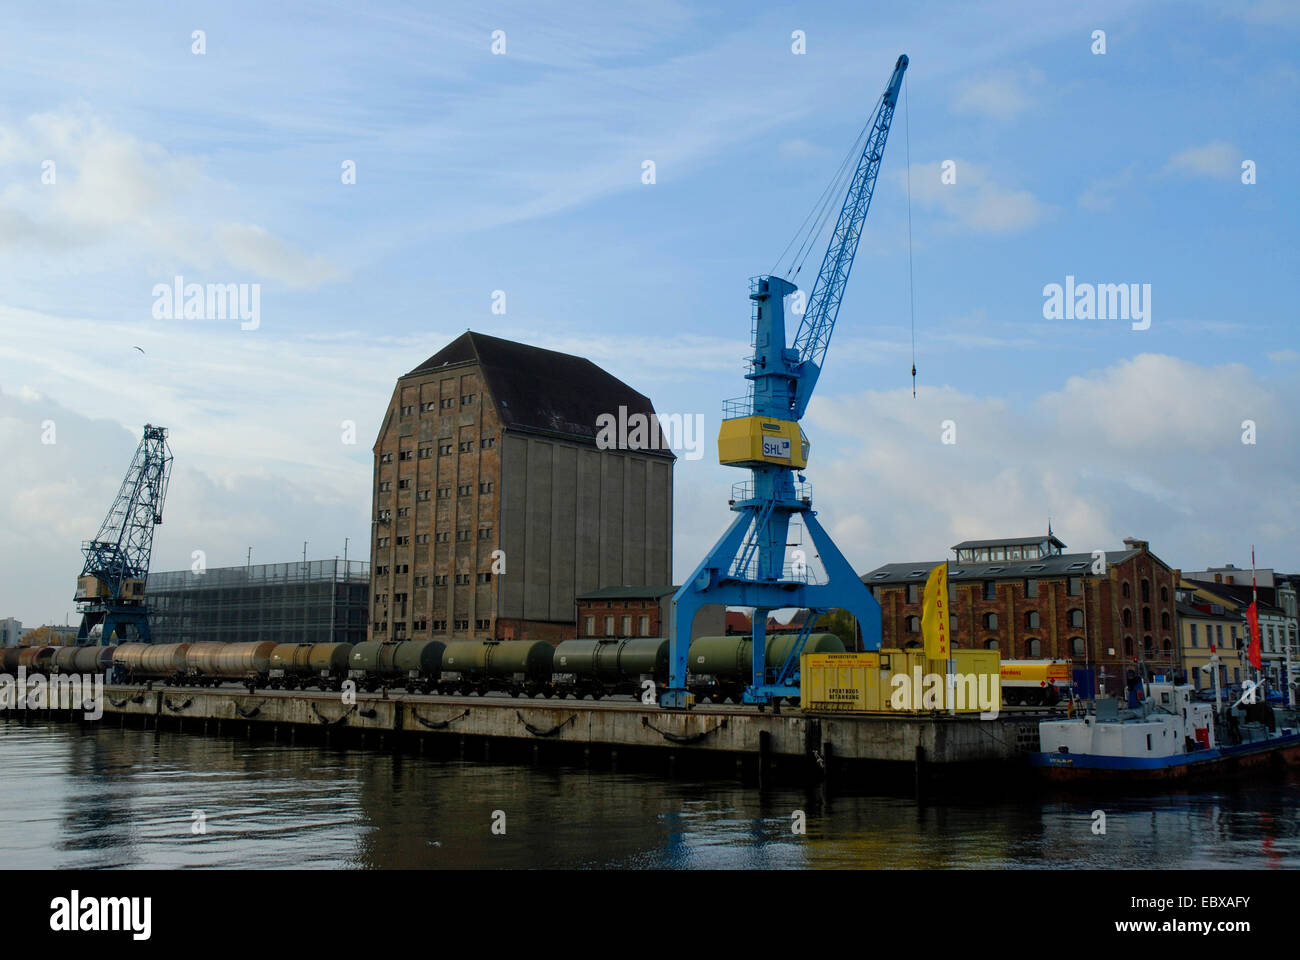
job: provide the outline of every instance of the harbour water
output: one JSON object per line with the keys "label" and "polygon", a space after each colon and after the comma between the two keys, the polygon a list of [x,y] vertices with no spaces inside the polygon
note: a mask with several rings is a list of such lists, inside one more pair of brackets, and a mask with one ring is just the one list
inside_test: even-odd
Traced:
{"label": "harbour water", "polygon": [[[0,847],[9,868],[491,868],[1268,868],[1300,868],[1300,783],[1293,779],[1207,791],[1132,798],[1062,799],[1011,796],[991,781],[988,798],[930,800],[785,789],[759,790],[724,779],[688,782],[607,770],[481,763],[175,733],[8,720],[0,724]],[[1105,833],[1094,833],[1097,810],[1105,814]],[[793,832],[802,812],[806,833]]]}

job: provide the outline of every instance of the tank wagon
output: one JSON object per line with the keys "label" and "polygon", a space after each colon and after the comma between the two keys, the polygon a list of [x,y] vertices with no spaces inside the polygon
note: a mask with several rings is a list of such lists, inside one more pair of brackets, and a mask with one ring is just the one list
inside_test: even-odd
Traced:
{"label": "tank wagon", "polygon": [[[752,639],[744,636],[700,637],[691,643],[688,655],[687,689],[702,703],[710,700],[719,703],[728,698],[738,705],[752,678]],[[766,667],[770,670],[778,669],[789,655],[798,639],[796,633],[767,636],[765,648]],[[844,653],[845,649],[840,637],[829,633],[815,633],[809,635],[803,648],[804,653]]]}
{"label": "tank wagon", "polygon": [[224,682],[234,681],[249,686],[250,692],[260,685],[266,685],[269,678],[270,657],[277,644],[266,641],[233,643],[205,642],[189,644],[185,654],[185,671],[181,683],[199,686],[215,686]]}
{"label": "tank wagon", "polygon": [[483,695],[493,691],[507,692],[514,696],[552,695],[552,670],[555,648],[545,641],[503,640],[499,641],[451,641],[443,652],[439,688],[441,692],[467,694],[473,692]]}
{"label": "tank wagon", "polygon": [[571,640],[562,642],[555,648],[551,679],[552,688],[557,696],[571,695],[579,699],[589,695],[598,700],[605,696],[620,694],[641,695],[648,680],[655,685],[648,689],[656,690],[668,680],[669,641],[661,638],[637,638],[633,639]]}
{"label": "tank wagon", "polygon": [[154,644],[131,642],[118,645],[113,653],[113,664],[128,683],[158,681],[181,684],[186,679],[186,654],[191,645],[187,643],[169,644]]}
{"label": "tank wagon", "polygon": [[323,690],[341,690],[343,681],[348,677],[350,655],[354,645],[343,643],[291,643],[275,645],[270,656],[267,684],[271,689],[289,689],[317,687]]}
{"label": "tank wagon", "polygon": [[431,692],[437,690],[445,646],[440,640],[364,642],[351,647],[348,657],[347,676],[357,684],[358,688],[371,691],[384,687],[402,687],[409,692]]}

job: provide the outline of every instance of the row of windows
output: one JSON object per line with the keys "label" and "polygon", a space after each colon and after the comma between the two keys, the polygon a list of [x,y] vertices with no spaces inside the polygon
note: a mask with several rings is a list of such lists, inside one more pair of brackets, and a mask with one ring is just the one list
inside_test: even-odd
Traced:
{"label": "row of windows", "polygon": [[[1224,641],[1223,625],[1207,625],[1205,627],[1205,639],[1208,646],[1211,642],[1221,647],[1225,646]],[[1190,626],[1190,646],[1195,648],[1200,646],[1199,637],[1199,624],[1192,622]],[[1233,625],[1230,628],[1230,644],[1228,648],[1237,645],[1237,626]]]}
{"label": "row of windows", "polygon": [[[422,412],[427,412],[436,409],[453,409],[456,405],[456,397],[447,397],[440,400],[421,402],[418,409]],[[460,395],[460,406],[466,406],[474,404],[476,400],[476,394]],[[402,417],[413,415],[416,409],[415,405],[404,405],[399,408]]]}
{"label": "row of windows", "polygon": [[[621,632],[616,634],[615,629],[616,617],[607,615],[603,619],[604,633],[599,635],[596,631],[597,618],[593,616],[586,616],[585,621],[585,635],[589,637],[600,636],[612,637],[616,636],[627,637],[632,636],[632,616],[624,615],[621,619]],[[645,637],[650,636],[650,617],[643,615],[638,618],[638,636]]]}
{"label": "row of windows", "polygon": [[[1042,657],[1042,644],[1038,638],[1027,638],[1022,641],[1025,658],[1032,659]],[[1085,656],[1085,641],[1083,637],[1075,636],[1069,639],[1071,654],[1075,656]],[[990,638],[984,641],[984,649],[989,650],[999,650],[999,641],[994,638]]]}
{"label": "row of windows", "polygon": [[[988,580],[972,587],[981,590],[983,599],[996,601],[998,581]],[[924,584],[915,583],[907,585],[907,602],[911,604],[920,603],[923,596]],[[1024,596],[1028,598],[1039,597],[1040,581],[1036,579],[1023,579],[1022,583]],[[1067,594],[1073,596],[1081,596],[1083,592],[1083,578],[1070,576],[1067,580]],[[955,602],[958,598],[957,593],[958,583],[949,581],[949,599]]]}
{"label": "row of windows", "polygon": [[[1039,629],[1041,625],[1040,613],[1036,611],[1027,611],[1024,617],[1024,626],[1028,629]],[[1068,617],[1069,625],[1073,627],[1084,627],[1084,610],[1075,608],[1068,611]],[[998,628],[999,622],[998,613],[989,612],[982,615],[982,624],[985,629],[993,630]],[[921,629],[921,619],[916,616],[911,616],[906,619],[908,632],[919,633]],[[954,632],[958,629],[958,621],[956,615],[951,615],[950,620],[950,630]]]}
{"label": "row of windows", "polygon": [[[437,452],[439,456],[448,456],[453,452],[453,448],[458,448],[458,452],[465,453],[471,452],[475,449],[476,441],[472,439],[455,443],[443,443],[438,445]],[[433,445],[419,447],[415,450],[409,449],[398,450],[396,459],[400,462],[409,461],[417,456],[421,459],[431,458],[433,454]],[[495,449],[495,437],[485,437],[476,442],[479,449]],[[388,464],[393,462],[395,456],[391,451],[379,454],[379,464]]]}
{"label": "row of windows", "polygon": [[[1140,582],[1140,590],[1142,602],[1150,602],[1151,596],[1150,581],[1144,578]],[[1131,594],[1130,584],[1126,581],[1121,584],[1121,594],[1123,599],[1129,599]],[[1160,598],[1161,602],[1168,602],[1168,589],[1165,585],[1160,587]]]}
{"label": "row of windows", "polygon": [[[394,545],[398,547],[406,547],[411,545],[412,535],[399,535],[395,537],[388,536],[377,537],[376,544],[377,549],[383,549]],[[486,541],[493,539],[493,527],[478,527],[477,540]],[[471,540],[472,529],[457,529],[456,534],[456,542],[467,542]],[[434,533],[433,538],[434,543],[445,543],[450,542],[450,531],[439,531]],[[415,544],[428,544],[430,540],[429,534],[415,534],[414,538]]]}
{"label": "row of windows", "polygon": [[[418,632],[431,628],[433,632],[446,632],[448,625],[448,619],[435,619],[431,621],[423,620],[414,620],[411,625],[413,631]],[[395,638],[403,638],[406,634],[406,621],[399,621],[394,624],[393,631]],[[387,633],[389,625],[387,621],[373,621],[372,625],[375,633]],[[488,630],[492,627],[490,618],[475,620],[476,630]],[[455,619],[453,629],[458,630],[468,630],[470,621],[466,619]]]}
{"label": "row of windows", "polygon": [[[1152,620],[1150,608],[1144,607],[1142,611],[1142,629],[1152,629]],[[1132,610],[1126,607],[1122,612],[1122,622],[1125,627],[1132,626]],[[1170,628],[1171,619],[1170,615],[1167,611],[1161,613],[1161,628],[1166,630]]]}

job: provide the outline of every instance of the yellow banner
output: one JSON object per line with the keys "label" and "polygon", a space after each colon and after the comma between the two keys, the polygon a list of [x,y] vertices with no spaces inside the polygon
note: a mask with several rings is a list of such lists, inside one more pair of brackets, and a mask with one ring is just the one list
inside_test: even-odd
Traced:
{"label": "yellow banner", "polygon": [[950,617],[947,577],[947,566],[946,562],[931,569],[923,594],[922,631],[927,658],[947,660],[950,656]]}

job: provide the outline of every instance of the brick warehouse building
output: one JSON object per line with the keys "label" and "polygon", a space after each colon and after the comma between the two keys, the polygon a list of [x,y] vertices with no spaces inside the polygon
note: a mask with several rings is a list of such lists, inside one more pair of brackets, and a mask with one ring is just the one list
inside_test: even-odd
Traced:
{"label": "brick warehouse building", "polygon": [[[1076,667],[1096,667],[1105,694],[1120,695],[1129,670],[1158,674],[1181,669],[1176,590],[1180,574],[1151,553],[1147,541],[1127,538],[1121,551],[1105,551],[1106,573],[1095,575],[1093,553],[1064,554],[1065,544],[1049,532],[1046,536],[998,540],[965,541],[952,548],[957,559],[948,562],[952,638],[954,647],[998,649],[1004,659],[1070,659]],[[861,577],[881,604],[883,645],[901,647],[920,640],[921,599],[928,572],[941,561],[886,564]]]}
{"label": "brick warehouse building", "polygon": [[555,641],[575,636],[575,597],[606,586],[661,584],[671,581],[673,455],[661,441],[657,449],[598,449],[596,419],[603,413],[655,414],[650,400],[585,359],[468,331],[398,380],[374,448],[371,639],[458,638],[543,639]]}

